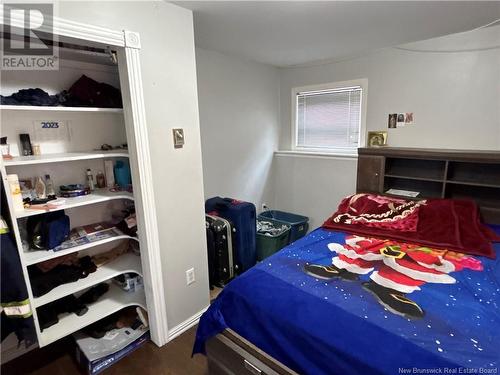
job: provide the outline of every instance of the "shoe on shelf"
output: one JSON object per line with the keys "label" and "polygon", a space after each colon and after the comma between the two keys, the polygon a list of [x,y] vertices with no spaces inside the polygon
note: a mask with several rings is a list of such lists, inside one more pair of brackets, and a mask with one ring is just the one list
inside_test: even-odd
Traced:
{"label": "shoe on shelf", "polygon": [[405,294],[390,288],[384,287],[372,281],[362,283],[363,287],[374,295],[380,304],[393,313],[408,318],[418,319],[424,317],[425,313],[423,309],[415,302],[406,297]]}
{"label": "shoe on shelf", "polygon": [[355,274],[350,272],[343,269],[340,269],[332,265],[327,266],[323,265],[308,264],[304,266],[304,271],[309,275],[323,279],[341,278],[345,280],[352,281],[357,280],[358,276]]}

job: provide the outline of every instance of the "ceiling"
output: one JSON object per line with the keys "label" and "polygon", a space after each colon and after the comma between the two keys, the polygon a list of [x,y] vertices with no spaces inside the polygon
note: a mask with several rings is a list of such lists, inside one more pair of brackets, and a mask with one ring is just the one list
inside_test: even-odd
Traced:
{"label": "ceiling", "polygon": [[348,2],[334,1],[176,1],[175,4],[194,11],[195,36],[197,46],[246,59],[281,67],[285,67],[322,62],[336,61],[358,56],[373,50],[436,37],[468,30],[481,26],[500,18],[500,1],[481,2],[477,1],[352,1]]}

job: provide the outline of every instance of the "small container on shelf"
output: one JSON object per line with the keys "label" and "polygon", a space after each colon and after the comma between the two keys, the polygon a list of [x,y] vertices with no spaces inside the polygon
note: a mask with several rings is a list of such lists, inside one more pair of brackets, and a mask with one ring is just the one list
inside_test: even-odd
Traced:
{"label": "small container on shelf", "polygon": [[6,176],[9,184],[14,210],[19,211],[23,210],[24,208],[21,190],[18,177],[17,174],[10,174]]}
{"label": "small container on shelf", "polygon": [[86,175],[87,185],[90,191],[96,190],[95,189],[95,188],[93,176],[90,168],[86,170]]}

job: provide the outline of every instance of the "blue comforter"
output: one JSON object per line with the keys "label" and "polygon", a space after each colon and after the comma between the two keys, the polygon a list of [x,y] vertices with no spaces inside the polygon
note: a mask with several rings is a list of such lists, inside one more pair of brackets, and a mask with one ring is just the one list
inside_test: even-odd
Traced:
{"label": "blue comforter", "polygon": [[[194,351],[203,353],[206,340],[227,328],[232,329],[270,355],[301,374],[386,374],[421,373],[500,373],[500,256],[495,260],[480,258],[484,271],[465,270],[451,274],[458,281],[454,284],[424,284],[419,291],[411,293],[411,298],[427,312],[422,319],[411,320],[392,313],[379,304],[373,296],[362,287],[360,282],[317,279],[304,273],[303,268],[306,263],[331,265],[332,252],[326,246],[333,242],[344,244],[345,233],[317,229],[238,277],[228,285],[201,318],[197,333]],[[496,251],[500,255],[500,244],[496,244]]]}

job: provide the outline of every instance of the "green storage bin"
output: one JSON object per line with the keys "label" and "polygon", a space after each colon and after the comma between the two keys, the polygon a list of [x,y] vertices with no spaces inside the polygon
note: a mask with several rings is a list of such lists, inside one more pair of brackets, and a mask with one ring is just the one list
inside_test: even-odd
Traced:
{"label": "green storage bin", "polygon": [[[266,218],[264,219],[259,218],[257,221],[257,260],[261,261],[288,245],[291,226],[287,224],[271,219]],[[274,230],[278,233],[273,233]]]}

